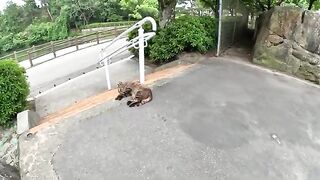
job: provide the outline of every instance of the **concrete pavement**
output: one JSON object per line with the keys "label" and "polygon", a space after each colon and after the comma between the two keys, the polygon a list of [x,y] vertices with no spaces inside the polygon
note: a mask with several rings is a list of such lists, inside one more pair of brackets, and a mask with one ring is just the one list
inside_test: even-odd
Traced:
{"label": "concrete pavement", "polygon": [[42,180],[60,179],[58,180],[89,179],[101,180],[110,179],[198,179],[259,180],[269,179],[276,180],[298,180],[302,179],[315,180],[319,179],[320,173],[320,125],[318,121],[320,117],[320,89],[303,82],[244,64],[227,61],[215,60],[202,62],[181,76],[160,81],[153,86],[154,101],[138,108],[128,108],[124,102],[110,101],[97,107],[42,130],[32,137],[20,136],[20,163],[23,179]]}
{"label": "concrete pavement", "polygon": [[[94,46],[84,49],[82,49],[74,53],[67,54],[46,62],[34,67],[30,68],[26,70],[31,90],[30,96],[33,97],[39,94],[39,92],[43,92],[53,87],[55,83],[57,85],[66,81],[70,78],[72,79],[80,75],[84,72],[86,73],[95,69],[98,67],[99,54],[100,50],[108,44],[108,42]],[[114,44],[113,49],[109,49],[108,52],[112,51],[116,48],[122,46],[126,41],[124,38]],[[130,56],[129,50],[124,52],[125,53],[120,54],[116,60],[119,60],[126,57]],[[44,59],[48,58],[44,56],[34,60],[36,62],[41,63]],[[73,51],[71,47],[66,49],[62,49],[60,53],[65,53],[69,51]],[[21,62],[22,66],[27,66],[27,62]],[[86,44],[82,46],[88,46],[91,44]],[[56,54],[59,55],[59,50]],[[50,54],[45,56],[51,56]]]}
{"label": "concrete pavement", "polygon": [[[79,50],[79,51],[59,57],[26,70],[31,91],[29,97],[35,98],[35,107],[38,114],[42,117],[62,109],[80,100],[102,92],[106,90],[107,86],[104,67],[102,67],[98,64],[99,58],[99,53],[101,49],[109,44],[111,42],[106,42],[106,43]],[[139,71],[138,61],[131,59],[133,60],[118,63],[119,60],[132,56],[129,51],[125,51],[113,59],[112,62],[114,62],[110,67],[110,74],[113,88],[119,80],[120,81],[138,79]],[[111,53],[116,48],[121,46],[126,43],[126,39],[121,39],[106,51]],[[66,53],[72,49],[68,48],[57,52],[57,54],[62,53]],[[47,57],[41,57],[33,61],[40,63]],[[146,73],[152,72],[152,68],[146,67]],[[86,44],[82,46],[88,46],[91,44]]]}
{"label": "concrete pavement", "polygon": [[[49,114],[53,113],[71,105],[76,103],[81,100],[86,98],[103,92],[107,90],[107,84],[105,72],[105,67],[99,69],[95,69],[90,72],[85,74],[78,77],[60,85],[49,90],[43,93],[36,96],[35,103],[36,110],[40,117],[44,117]],[[139,65],[138,60],[134,59],[127,61],[123,61],[112,64],[109,66],[111,84],[112,88],[116,88],[116,84],[120,81],[124,81],[135,80],[139,79]],[[145,70],[146,74],[152,72],[152,68],[147,66]]]}

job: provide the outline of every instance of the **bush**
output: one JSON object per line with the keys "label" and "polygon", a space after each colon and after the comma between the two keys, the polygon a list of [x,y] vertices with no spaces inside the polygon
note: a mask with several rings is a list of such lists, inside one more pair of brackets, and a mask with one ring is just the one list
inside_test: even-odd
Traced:
{"label": "bush", "polygon": [[[148,42],[148,46],[145,50],[145,53],[153,63],[159,64],[163,64],[171,61],[175,59],[177,55],[184,51],[195,51],[203,53],[206,52],[215,46],[216,42],[216,26],[215,19],[211,17],[207,16],[184,16],[175,20],[169,24],[164,29],[160,29],[155,37]],[[129,33],[129,39],[133,39],[133,38],[138,36],[137,30]],[[151,25],[147,23],[144,27],[145,31],[147,32],[151,31]],[[135,48],[130,50],[136,55],[138,51]]]}
{"label": "bush", "polygon": [[3,52],[9,51],[13,49],[14,48],[13,39],[13,34],[11,33],[7,35],[1,37],[0,42],[0,50]]}
{"label": "bush", "polygon": [[15,61],[11,60],[1,60],[0,63],[0,126],[7,127],[12,125],[14,116],[19,112],[25,109],[27,104],[26,99],[29,93],[29,87],[26,79],[25,72],[24,68],[20,67]]}
{"label": "bush", "polygon": [[209,17],[187,16],[183,16],[167,25],[164,29],[160,30],[155,38],[152,39],[152,43],[150,45],[150,50],[151,51],[147,52],[151,59],[153,63],[161,64],[169,62],[176,58],[177,55],[184,51],[195,51],[203,53],[214,47],[216,43],[216,29],[215,22],[214,18]]}
{"label": "bush", "polygon": [[32,24],[26,28],[25,33],[27,36],[27,41],[28,45],[35,45],[47,42],[51,40],[50,33],[53,29],[54,24],[49,22],[47,23],[43,23],[32,25],[34,24]]}

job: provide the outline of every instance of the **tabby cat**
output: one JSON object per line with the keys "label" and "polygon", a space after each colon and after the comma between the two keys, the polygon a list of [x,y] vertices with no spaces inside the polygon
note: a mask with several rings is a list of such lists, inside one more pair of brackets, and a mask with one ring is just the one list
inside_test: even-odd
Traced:
{"label": "tabby cat", "polygon": [[119,95],[116,98],[116,100],[121,100],[126,97],[132,96],[132,88],[133,90],[136,86],[140,86],[140,83],[138,81],[135,81],[131,82],[119,82],[117,86],[118,91]]}
{"label": "tabby cat", "polygon": [[152,101],[153,97],[151,89],[140,84],[140,83],[136,81],[134,82],[119,82],[118,86],[118,90],[119,94],[116,99],[116,100],[120,100],[124,98],[125,97],[132,96],[132,100],[127,102],[127,105],[130,107],[139,106],[149,102]]}

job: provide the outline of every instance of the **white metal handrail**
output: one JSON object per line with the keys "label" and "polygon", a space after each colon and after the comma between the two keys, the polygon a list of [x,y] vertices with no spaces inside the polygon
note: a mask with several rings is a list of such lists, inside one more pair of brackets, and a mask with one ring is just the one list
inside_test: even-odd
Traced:
{"label": "white metal handrail", "polygon": [[[112,58],[121,53],[131,48],[134,48],[139,49],[139,67],[140,83],[144,83],[145,77],[145,72],[144,63],[145,59],[144,54],[144,48],[147,47],[147,41],[149,40],[157,34],[153,32],[144,33],[143,24],[150,22],[152,25],[152,30],[155,31],[157,30],[157,26],[155,21],[154,19],[150,17],[146,17],[133,25],[133,26],[129,28],[111,41],[111,43],[109,44],[100,51],[99,56],[99,62],[100,64],[104,64],[105,68],[107,84],[109,91],[111,88],[111,86],[109,70],[109,66],[112,62]],[[137,37],[132,39],[122,46],[107,54],[104,52],[109,48],[117,41],[122,38],[126,37],[126,35],[137,28],[138,30],[138,35]],[[129,58],[123,59],[126,60],[131,59],[131,57]]]}

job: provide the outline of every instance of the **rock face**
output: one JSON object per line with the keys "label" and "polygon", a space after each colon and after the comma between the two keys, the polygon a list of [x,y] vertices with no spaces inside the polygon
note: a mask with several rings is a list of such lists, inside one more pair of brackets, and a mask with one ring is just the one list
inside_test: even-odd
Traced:
{"label": "rock face", "polygon": [[253,62],[259,64],[291,74],[303,79],[311,81],[320,85],[320,14],[312,11],[305,11],[302,9],[294,7],[275,7],[259,17],[257,21],[256,32]]}
{"label": "rock face", "polygon": [[18,152],[18,141],[16,131],[15,132],[16,127],[15,126],[11,128],[4,130],[0,128],[0,160],[2,160],[7,164],[11,165],[12,166],[19,167],[18,161],[19,163]]}

